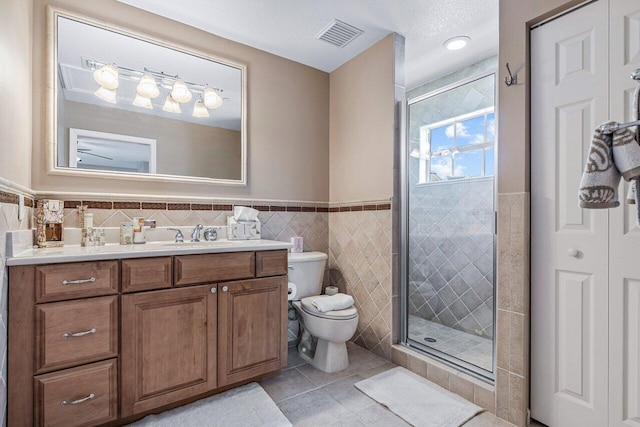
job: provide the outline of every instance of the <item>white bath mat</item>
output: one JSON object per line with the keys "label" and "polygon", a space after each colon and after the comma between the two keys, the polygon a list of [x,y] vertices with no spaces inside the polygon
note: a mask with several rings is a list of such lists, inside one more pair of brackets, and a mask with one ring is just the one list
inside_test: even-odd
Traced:
{"label": "white bath mat", "polygon": [[357,388],[415,427],[459,427],[478,413],[484,411],[480,407],[434,384],[406,369],[401,367],[397,367],[356,383]]}
{"label": "white bath mat", "polygon": [[226,427],[230,426],[245,427],[265,426],[274,427],[289,427],[293,426],[258,383],[251,383],[244,386],[230,390],[160,414],[148,416],[129,426],[142,427],[148,426],[159,427]]}

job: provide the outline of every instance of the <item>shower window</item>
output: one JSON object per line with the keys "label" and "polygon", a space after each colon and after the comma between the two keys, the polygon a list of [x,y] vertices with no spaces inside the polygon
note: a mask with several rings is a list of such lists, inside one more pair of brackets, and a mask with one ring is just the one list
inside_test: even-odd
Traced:
{"label": "shower window", "polygon": [[451,179],[467,178],[493,175],[493,148],[495,137],[495,121],[494,108],[490,107],[470,113],[420,127],[420,147],[414,150],[412,156],[420,159],[420,183],[435,182]]}
{"label": "shower window", "polygon": [[402,275],[403,325],[403,343],[484,379],[492,380],[494,376],[494,342],[495,184],[495,76],[491,72],[409,100],[407,109],[408,129],[405,165],[403,169],[403,197],[402,204],[403,234],[402,257],[404,268]]}

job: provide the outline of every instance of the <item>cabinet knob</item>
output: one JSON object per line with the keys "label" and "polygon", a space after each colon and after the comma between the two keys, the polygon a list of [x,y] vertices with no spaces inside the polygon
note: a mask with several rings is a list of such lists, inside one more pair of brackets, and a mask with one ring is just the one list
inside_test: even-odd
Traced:
{"label": "cabinet knob", "polygon": [[569,248],[567,252],[569,256],[573,257],[577,257],[579,253],[579,251],[573,248]]}
{"label": "cabinet knob", "polygon": [[227,292],[228,290],[228,286],[223,286],[222,290],[223,292]]}
{"label": "cabinet knob", "polygon": [[217,288],[216,287],[212,287],[210,291],[213,295],[214,294],[217,292]]}

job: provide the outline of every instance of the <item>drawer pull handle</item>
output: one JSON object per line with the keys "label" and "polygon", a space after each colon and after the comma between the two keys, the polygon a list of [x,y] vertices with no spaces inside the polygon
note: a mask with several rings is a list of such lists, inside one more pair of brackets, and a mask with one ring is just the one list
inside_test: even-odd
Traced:
{"label": "drawer pull handle", "polygon": [[96,277],[92,277],[88,279],[72,280],[73,281],[64,280],[62,281],[62,285],[77,284],[92,283],[96,281]]}
{"label": "drawer pull handle", "polygon": [[87,396],[83,398],[68,402],[65,400],[64,399],[61,403],[61,406],[74,405],[80,404],[92,399],[96,396],[92,393]]}
{"label": "drawer pull handle", "polygon": [[75,333],[65,333],[61,336],[65,339],[71,337],[81,337],[87,335],[96,333],[96,328],[93,328],[87,331]]}

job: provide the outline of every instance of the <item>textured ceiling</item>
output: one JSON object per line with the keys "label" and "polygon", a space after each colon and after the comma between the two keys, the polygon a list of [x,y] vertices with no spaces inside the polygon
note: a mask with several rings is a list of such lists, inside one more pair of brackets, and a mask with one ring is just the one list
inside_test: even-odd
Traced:
{"label": "textured ceiling", "polygon": [[[497,53],[498,49],[498,0],[232,0],[182,0],[178,8],[174,0],[118,0],[125,3],[201,29],[216,35],[245,44],[330,73],[337,68],[392,32],[397,32],[406,38],[406,87],[410,88]],[[342,49],[314,38],[332,19],[338,19],[364,30],[363,34]],[[443,41],[458,35],[471,36],[469,47],[459,51],[448,51],[442,47]]]}

